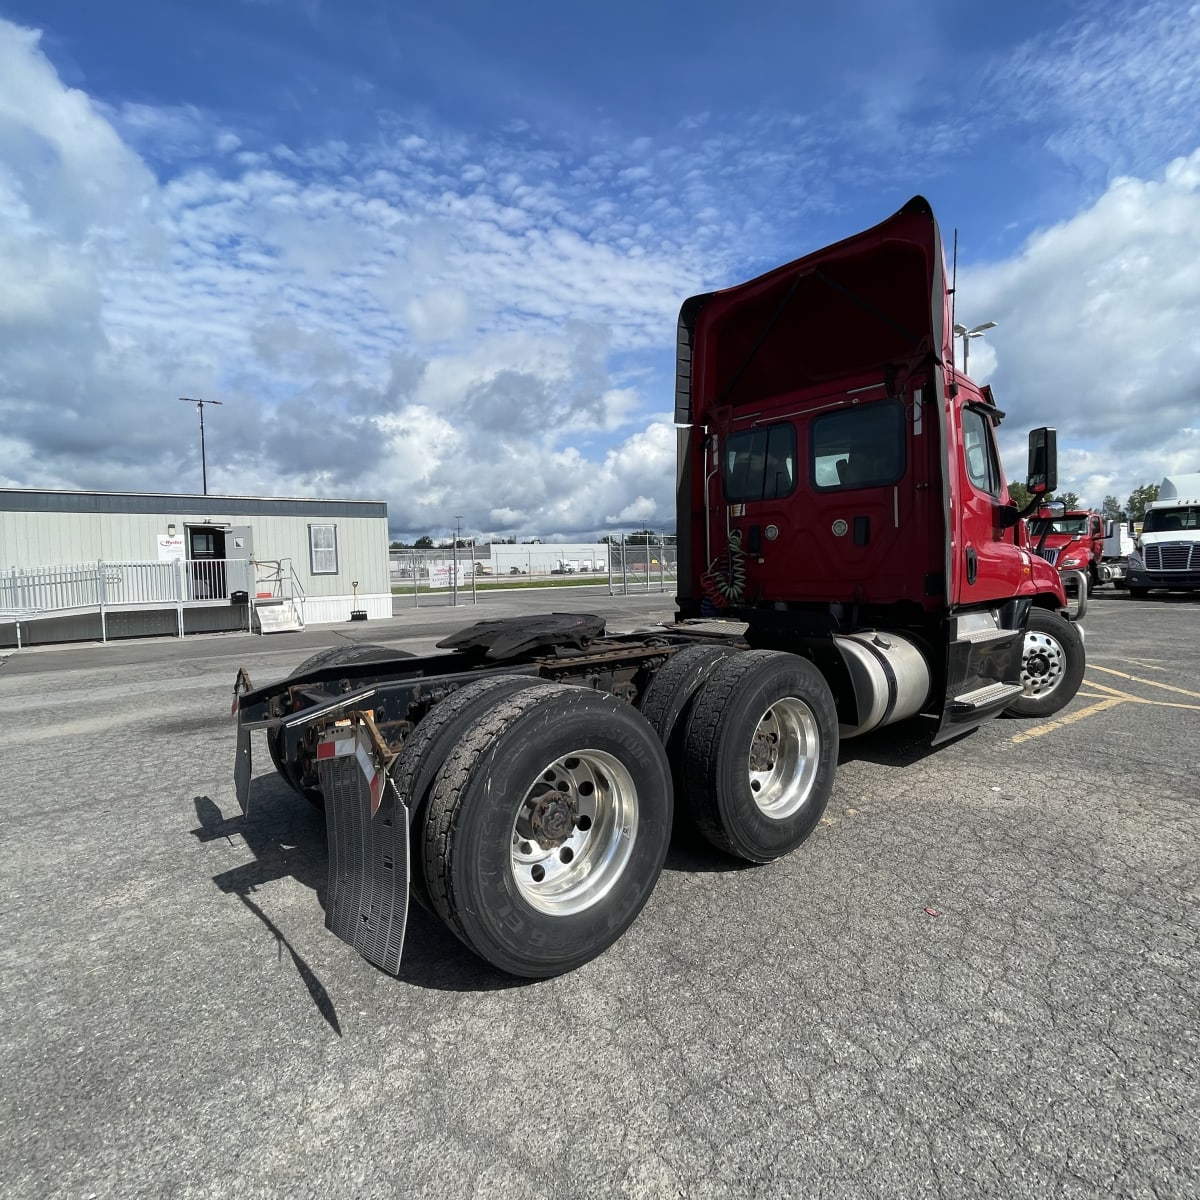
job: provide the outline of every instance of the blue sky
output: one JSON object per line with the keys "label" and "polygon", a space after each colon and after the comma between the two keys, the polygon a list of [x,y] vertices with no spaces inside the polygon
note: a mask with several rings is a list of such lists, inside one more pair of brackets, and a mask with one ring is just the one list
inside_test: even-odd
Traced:
{"label": "blue sky", "polygon": [[1057,424],[1063,483],[1096,504],[1171,471],[1200,469],[1200,6],[1183,3],[890,3],[694,5],[246,0],[73,3],[0,0],[0,486],[198,491],[198,430],[181,394],[222,400],[206,421],[210,492],[387,498],[397,535],[443,534],[456,513],[472,533],[548,537],[673,524],[674,434],[670,425],[675,315],[687,294],[736,282],[884,218],[918,191],[931,199],[948,241],[959,229],[959,320],[998,326],[971,346],[972,375],[992,383],[1008,415],[1002,443],[1011,476],[1020,477],[1025,429]]}

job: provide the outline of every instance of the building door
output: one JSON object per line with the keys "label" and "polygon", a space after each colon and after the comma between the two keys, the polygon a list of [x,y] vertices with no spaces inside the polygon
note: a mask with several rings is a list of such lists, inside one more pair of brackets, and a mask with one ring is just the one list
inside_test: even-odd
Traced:
{"label": "building door", "polygon": [[191,600],[211,600],[227,598],[226,563],[226,531],[224,527],[209,525],[187,526],[187,541],[191,587]]}
{"label": "building door", "polygon": [[253,555],[253,539],[251,526],[232,526],[225,530],[225,551],[227,574],[227,584],[230,593],[237,591],[245,591],[250,598],[255,594],[255,582],[251,566]]}

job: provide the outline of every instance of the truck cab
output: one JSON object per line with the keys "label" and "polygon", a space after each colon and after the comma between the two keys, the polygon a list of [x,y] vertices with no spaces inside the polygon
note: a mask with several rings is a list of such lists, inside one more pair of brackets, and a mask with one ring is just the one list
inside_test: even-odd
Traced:
{"label": "truck cab", "polygon": [[1039,514],[1030,521],[1030,535],[1033,540],[1038,554],[1062,573],[1078,572],[1086,576],[1089,595],[1095,586],[1108,580],[1109,574],[1103,563],[1105,552],[1105,526],[1099,514],[1090,510],[1071,509],[1058,514]]}
{"label": "truck cab", "polygon": [[1140,532],[1134,540],[1134,547],[1128,561],[1128,584],[1131,595],[1143,599],[1151,589],[1176,590],[1200,590],[1200,473],[1163,478],[1156,501],[1147,506]]}
{"label": "truck cab", "polygon": [[[1011,706],[1023,674],[1022,643],[1033,609],[1065,620],[1066,600],[1058,572],[1030,548],[1028,531],[1009,495],[994,435],[1004,415],[991,393],[954,369],[951,301],[940,235],[928,203],[918,196],[882,224],[729,290],[694,297],[684,303],[679,321],[676,420],[679,430],[680,617],[722,615],[747,622],[750,644],[803,652],[835,680],[842,668],[852,684],[836,687],[844,736],[872,728],[881,688],[890,693],[893,711],[936,713],[940,738],[964,731]],[[1038,497],[1056,485],[1054,430],[1031,434],[1029,489]],[[867,658],[887,642],[888,654],[875,684]]]}

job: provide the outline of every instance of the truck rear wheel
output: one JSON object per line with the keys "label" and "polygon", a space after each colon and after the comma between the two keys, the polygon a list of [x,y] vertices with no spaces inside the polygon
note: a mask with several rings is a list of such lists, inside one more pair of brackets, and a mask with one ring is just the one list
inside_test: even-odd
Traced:
{"label": "truck rear wheel", "polygon": [[1045,717],[1060,710],[1073,699],[1083,679],[1085,656],[1082,638],[1072,623],[1058,614],[1035,606],[1030,611],[1025,633],[1020,679],[1024,690],[1024,695],[1005,710],[1009,715],[1023,717]]}
{"label": "truck rear wheel", "polygon": [[683,738],[687,716],[696,696],[721,662],[736,651],[733,647],[716,645],[692,645],[677,651],[656,673],[645,690],[639,707],[666,748],[678,795],[684,789],[684,767]]}
{"label": "truck rear wheel", "polygon": [[[422,827],[428,796],[437,774],[449,753],[475,723],[484,709],[517,692],[530,687],[546,685],[546,681],[527,675],[486,676],[465,685],[435,705],[404,742],[401,752],[391,768],[390,774],[398,794],[405,805],[411,828],[419,831]],[[431,908],[421,858],[420,838],[414,835],[411,839],[410,891],[425,908]]]}
{"label": "truck rear wheel", "polygon": [[545,685],[531,687],[501,701],[482,715],[448,755],[432,787],[424,825],[423,862],[431,903],[448,926],[469,948],[494,967],[516,976],[543,978],[569,971],[596,957],[621,936],[641,911],[660,873],[669,841],[672,811],[671,779],[664,749],[642,714],[611,696],[580,687]]}
{"label": "truck rear wheel", "polygon": [[717,848],[751,862],[768,862],[792,850],[810,834],[823,812],[832,789],[839,743],[839,729],[834,701],[826,681],[814,665],[796,655],[766,650],[741,653],[720,664],[696,699],[687,723],[685,749],[688,809],[702,834]]}

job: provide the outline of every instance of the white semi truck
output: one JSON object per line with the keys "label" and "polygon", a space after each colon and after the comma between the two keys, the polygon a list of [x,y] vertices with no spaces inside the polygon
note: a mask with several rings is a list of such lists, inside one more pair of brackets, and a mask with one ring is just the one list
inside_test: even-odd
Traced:
{"label": "white semi truck", "polygon": [[1200,590],[1200,473],[1164,477],[1159,489],[1158,499],[1147,507],[1140,534],[1134,539],[1134,548],[1128,559],[1127,581],[1131,596],[1142,599],[1152,590]]}

